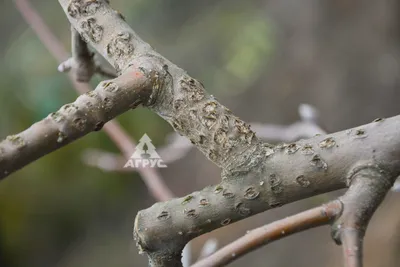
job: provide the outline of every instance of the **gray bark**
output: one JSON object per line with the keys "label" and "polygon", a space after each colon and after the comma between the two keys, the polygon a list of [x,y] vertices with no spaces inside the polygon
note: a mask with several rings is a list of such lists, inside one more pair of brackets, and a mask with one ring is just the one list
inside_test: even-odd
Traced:
{"label": "gray bark", "polygon": [[275,207],[308,197],[349,186],[354,170],[366,164],[376,164],[389,175],[388,179],[392,184],[400,172],[400,116],[376,121],[366,125],[325,136],[319,136],[294,143],[274,146],[259,140],[249,126],[205,91],[202,84],[156,52],[129,27],[120,14],[112,9],[105,1],[59,0],[71,23],[81,36],[112,64],[121,75],[114,80],[101,83],[94,91],[80,97],[72,104],[66,106],[20,134],[9,137],[0,143],[0,179],[40,157],[94,130],[112,118],[140,104],[147,106],[171,124],[176,131],[185,136],[209,159],[220,167],[222,180],[219,185],[211,186],[182,198],[159,203],[137,214],[134,233],[140,250],[148,254],[152,266],[179,266],[181,252],[185,244],[194,237]]}

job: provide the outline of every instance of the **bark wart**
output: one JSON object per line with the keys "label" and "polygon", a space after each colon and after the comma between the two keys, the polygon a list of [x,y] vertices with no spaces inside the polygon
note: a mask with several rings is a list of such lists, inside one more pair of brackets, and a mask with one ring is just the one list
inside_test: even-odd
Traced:
{"label": "bark wart", "polygon": [[[101,129],[105,123],[120,114],[141,104],[149,106],[153,93],[158,91],[154,87],[160,86],[162,75],[156,72],[158,67],[152,66],[152,62],[146,59],[146,64],[142,64],[142,59],[138,58],[124,74],[113,80],[104,81],[97,86],[95,90],[79,96],[74,103],[64,105],[58,111],[51,114],[44,119],[34,124],[29,128],[18,134],[9,136],[4,140],[0,142],[0,179],[5,177],[33,161],[93,131],[97,131]],[[144,68],[152,68],[148,71]],[[158,71],[163,72],[162,67]]]}
{"label": "bark wart", "polygon": [[[157,203],[145,210],[140,211],[135,222],[135,233],[140,249],[148,253],[151,258],[160,257],[160,252],[168,248],[164,255],[169,255],[174,248],[178,252],[185,243],[197,236],[258,213],[288,203],[322,193],[346,187],[350,184],[349,179],[351,171],[362,162],[368,161],[381,162],[385,169],[392,171],[391,180],[399,174],[400,168],[400,141],[396,133],[400,128],[399,117],[395,117],[381,122],[376,122],[352,129],[324,136],[320,136],[290,144],[285,144],[274,147],[267,145],[261,145],[252,153],[248,159],[240,162],[228,169],[223,169],[223,181],[218,185],[206,188],[201,191],[192,193],[187,201],[188,197],[171,200],[167,202]],[[335,146],[325,147],[327,140],[335,140]],[[360,139],[358,133],[360,128],[368,136]],[[207,202],[206,206],[202,206],[201,202]],[[375,182],[382,183],[378,178]],[[384,138],[388,142],[381,142]],[[381,190],[379,194],[386,194]]]}
{"label": "bark wart", "polygon": [[235,260],[256,249],[272,242],[293,234],[331,223],[341,212],[342,208],[342,204],[339,200],[335,200],[319,207],[311,209],[258,228],[251,230],[247,234],[224,247],[210,256],[195,263],[192,267],[207,267],[224,266]]}
{"label": "bark wart", "polygon": [[[135,220],[134,234],[141,251],[148,253],[151,266],[179,266],[181,250],[188,241],[197,236],[274,207],[315,195],[352,185],[350,172],[362,162],[372,162],[391,174],[391,178],[400,175],[400,116],[374,122],[370,124],[325,136],[319,136],[294,143],[274,146],[260,141],[248,125],[233,114],[205,91],[201,83],[187,75],[187,73],[157,53],[130,28],[119,13],[110,8],[106,1],[96,0],[59,0],[71,23],[81,36],[111,63],[122,75],[114,80],[101,83],[96,90],[80,97],[72,104],[64,106],[61,110],[17,135],[9,137],[0,143],[0,179],[34,160],[92,131],[100,128],[104,122],[142,103],[168,121],[176,131],[190,139],[209,159],[221,167],[221,183],[193,193],[186,197],[158,203],[147,209],[139,212]],[[383,190],[373,191],[380,195],[384,194]]]}

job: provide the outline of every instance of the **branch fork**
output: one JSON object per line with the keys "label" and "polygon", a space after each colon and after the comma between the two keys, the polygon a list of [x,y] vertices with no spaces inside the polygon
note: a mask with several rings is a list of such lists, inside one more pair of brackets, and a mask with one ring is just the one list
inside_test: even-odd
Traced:
{"label": "branch fork", "polygon": [[324,225],[331,224],[331,231],[332,237],[337,244],[343,246],[344,267],[362,267],[362,263],[363,239],[370,219],[390,188],[394,181],[396,176],[387,171],[381,166],[363,162],[352,169],[348,177],[349,189],[344,195],[337,200],[328,203],[316,208],[311,209],[252,230],[242,237],[222,248],[210,256],[195,263],[192,267],[209,267],[224,266],[250,252],[260,247],[280,239],[299,232]]}
{"label": "branch fork", "polygon": [[[209,159],[221,168],[221,183],[183,197],[157,203],[147,209],[140,211],[136,217],[134,234],[140,249],[149,256],[150,265],[157,267],[181,266],[181,252],[186,243],[197,236],[278,206],[315,195],[343,188],[350,187],[348,191],[340,200],[343,205],[343,212],[334,222],[333,237],[344,245],[346,267],[361,267],[361,251],[362,239],[369,220],[400,172],[400,141],[398,132],[400,128],[400,116],[378,121],[349,130],[303,140],[293,143],[274,146],[259,140],[249,125],[237,117],[227,108],[206,92],[202,84],[189,76],[186,72],[157,53],[133,31],[125,21],[104,0],[59,0],[72,26],[76,44],[82,53],[73,52],[77,60],[67,63],[77,70],[81,80],[90,79],[95,69],[92,56],[81,36],[121,74],[115,79],[100,83],[95,90],[80,96],[74,103],[66,105],[56,112],[19,134],[11,136],[0,142],[0,180],[33,161],[95,130],[101,129],[105,122],[141,104],[147,106],[171,124],[178,133],[186,137]],[[82,57],[87,61],[83,64],[77,64]],[[349,170],[354,170],[348,178]],[[327,216],[330,222],[333,216]]]}
{"label": "branch fork", "polygon": [[117,78],[115,71],[103,67],[99,60],[95,60],[95,53],[90,50],[86,42],[78,32],[72,26],[71,30],[72,40],[72,57],[61,63],[58,67],[58,71],[63,72],[67,72],[72,71],[73,74],[78,82],[89,82],[93,76],[93,75],[97,73],[107,78]]}
{"label": "branch fork", "polygon": [[397,176],[389,171],[384,167],[374,163],[364,163],[354,168],[348,178],[349,184],[349,190],[339,199],[343,204],[343,210],[341,214],[335,221],[332,227],[332,236],[335,242],[343,247],[344,267],[363,267],[363,259],[362,255],[363,249],[363,241],[368,224],[375,211],[381,203],[388,192],[396,180]]}

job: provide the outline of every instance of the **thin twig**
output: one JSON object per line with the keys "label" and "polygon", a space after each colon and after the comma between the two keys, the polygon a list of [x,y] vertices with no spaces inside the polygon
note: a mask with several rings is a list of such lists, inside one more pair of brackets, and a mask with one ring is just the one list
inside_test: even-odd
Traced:
{"label": "thin twig", "polygon": [[344,267],[362,267],[363,249],[363,237],[359,230],[350,228],[346,229],[342,229],[341,237],[343,253],[344,261]]}
{"label": "thin twig", "polygon": [[350,185],[348,191],[339,199],[343,204],[343,210],[341,215],[337,217],[332,226],[332,237],[337,244],[343,246],[343,251],[344,267],[363,267],[363,241],[368,224],[375,211],[383,200],[386,194],[390,189],[396,177],[393,173],[389,172],[380,165],[373,163],[366,163],[359,166],[355,166],[354,170],[349,174],[348,181]]}
{"label": "thin twig", "polygon": [[115,72],[107,69],[104,69],[101,65],[100,60],[95,58],[95,53],[90,50],[87,44],[81,36],[75,29],[76,28],[71,27],[72,51],[72,56],[58,66],[58,71],[63,72],[68,72],[72,71],[72,73],[77,81],[82,82],[89,82],[93,76],[93,75],[97,73],[108,78],[116,78],[117,76]]}
{"label": "thin twig", "polygon": [[290,235],[306,230],[331,223],[334,218],[340,213],[342,206],[340,201],[333,201],[325,205],[305,211],[300,213],[272,223],[259,228],[254,229],[247,234],[219,250],[210,256],[192,265],[192,267],[206,267],[223,266],[256,249],[262,246]]}
{"label": "thin twig", "polygon": [[73,75],[74,75],[76,80],[80,82],[89,82],[94,74],[95,72],[94,53],[90,51],[88,46],[77,31],[71,26],[71,37],[72,57],[63,62],[57,67],[60,72],[67,72],[72,71]]}

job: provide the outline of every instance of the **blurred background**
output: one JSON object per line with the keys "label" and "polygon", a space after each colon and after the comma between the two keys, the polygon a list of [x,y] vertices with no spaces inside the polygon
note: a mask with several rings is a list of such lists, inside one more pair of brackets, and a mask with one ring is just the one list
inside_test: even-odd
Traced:
{"label": "blurred background", "polygon": [[[112,0],[112,6],[124,14],[127,21],[139,35],[163,55],[186,70],[203,83],[208,91],[247,122],[290,124],[298,120],[297,107],[302,103],[309,103],[318,109],[324,128],[332,132],[367,123],[378,117],[387,117],[399,114],[400,82],[400,2],[395,0],[278,0],[222,0],[218,1],[156,0]],[[0,267],[70,267],[147,266],[147,258],[139,255],[132,239],[133,220],[138,210],[147,208],[155,202],[137,173],[109,172],[85,164],[81,157],[89,148],[119,153],[104,131],[89,135],[58,151],[44,157],[10,176],[0,183]],[[23,19],[11,1],[0,1],[0,139],[23,130],[77,97],[66,75],[57,72],[58,64]],[[341,249],[331,241],[329,227],[323,227],[289,237],[262,248],[231,264],[231,266],[341,266]],[[390,193],[370,223],[365,242],[365,266],[400,266],[400,193]],[[177,197],[219,182],[219,170],[193,149],[186,156],[161,170],[162,177]],[[241,236],[251,229],[323,203],[337,196],[340,191],[301,201],[260,214],[198,238],[193,242],[193,258],[197,255],[203,244],[209,237],[215,237],[221,246]],[[136,141],[146,132],[156,147],[163,147],[172,128],[156,115],[142,107],[124,114],[117,119]],[[57,1],[36,0],[31,2],[69,52],[70,28],[66,18]],[[97,77],[92,82],[93,88],[102,78]]]}

